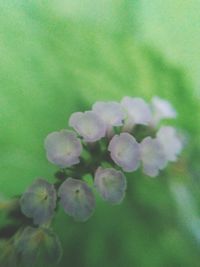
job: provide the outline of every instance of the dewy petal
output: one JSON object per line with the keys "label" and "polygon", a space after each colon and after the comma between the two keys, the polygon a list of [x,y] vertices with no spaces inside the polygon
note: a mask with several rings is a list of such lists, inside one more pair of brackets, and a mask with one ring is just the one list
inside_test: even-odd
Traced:
{"label": "dewy petal", "polygon": [[75,129],[79,134],[79,135],[83,137],[83,139],[87,142],[94,142],[99,140],[103,137],[105,136],[106,130],[106,125],[96,113],[92,111],[88,111],[84,112],[79,112],[73,113],[70,117],[69,121],[69,125]]}
{"label": "dewy petal", "polygon": [[125,113],[122,107],[119,103],[113,101],[107,102],[106,102],[99,101],[94,104],[93,103],[92,109],[104,122],[107,126],[107,127],[112,126],[120,126],[123,124],[123,120],[125,117]]}
{"label": "dewy petal", "polygon": [[141,158],[143,166],[143,172],[148,175],[152,177],[154,177],[158,175],[159,171],[160,170],[164,168],[166,166],[167,162],[162,146],[160,144],[157,139],[154,139],[150,137],[146,137],[140,144]]}
{"label": "dewy petal", "polygon": [[176,110],[173,108],[170,102],[157,96],[154,96],[151,101],[153,113],[153,122],[154,124],[158,124],[161,119],[165,119],[176,118],[177,116]]}
{"label": "dewy petal", "polygon": [[45,148],[47,153],[47,157],[50,162],[57,165],[62,168],[68,167],[78,163],[80,162],[79,157],[82,151],[82,146],[80,141],[77,137],[75,132],[67,130],[60,130],[62,131],[50,133],[46,138],[45,141]]}
{"label": "dewy petal", "polygon": [[62,184],[59,189],[58,194],[58,195],[61,199],[61,203],[66,213],[71,216],[76,220],[81,221],[86,221],[92,214],[94,210],[95,206],[95,200],[94,195],[92,191],[88,185],[83,181],[72,178],[67,178]]}
{"label": "dewy petal", "polygon": [[129,172],[135,171],[139,166],[140,158],[139,144],[137,142],[133,136],[128,133],[122,133],[119,135],[115,135],[111,140],[109,144],[108,149],[111,153],[111,157],[116,164],[121,167],[124,171]]}
{"label": "dewy petal", "polygon": [[152,119],[152,115],[150,107],[143,99],[139,98],[132,98],[127,96],[122,99],[121,104],[124,109],[127,113],[127,119],[128,123],[137,124],[148,125],[149,123]]}
{"label": "dewy petal", "polygon": [[100,167],[96,170],[95,174],[95,178],[94,183],[97,190],[104,200],[108,201],[112,204],[119,204],[123,199],[125,194],[126,186],[126,179],[124,175],[121,171],[118,171],[113,168],[107,168],[105,169],[101,167]]}
{"label": "dewy petal", "polygon": [[157,138],[160,143],[162,146],[166,157],[168,161],[176,161],[177,157],[180,153],[182,149],[183,145],[180,138],[178,136],[175,128],[170,126],[162,126],[157,133]]}
{"label": "dewy petal", "polygon": [[41,225],[42,224],[46,223],[51,219],[54,214],[54,212],[56,205],[56,192],[54,186],[43,179],[37,179],[23,194],[20,200],[21,211],[28,217],[33,219],[35,224]]}
{"label": "dewy petal", "polygon": [[22,266],[49,266],[49,264],[56,265],[59,261],[62,255],[62,249],[60,241],[55,233],[51,229],[47,228],[35,228],[28,226],[18,236],[15,241],[15,246],[17,251],[20,256]]}

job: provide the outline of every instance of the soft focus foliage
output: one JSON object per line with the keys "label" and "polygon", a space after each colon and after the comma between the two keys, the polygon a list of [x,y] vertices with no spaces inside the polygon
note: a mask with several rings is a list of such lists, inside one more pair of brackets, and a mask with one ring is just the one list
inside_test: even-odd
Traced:
{"label": "soft focus foliage", "polygon": [[[72,112],[88,110],[95,101],[118,101],[124,96],[142,97],[149,101],[155,95],[165,98],[176,108],[178,115],[175,125],[183,129],[187,142],[184,153],[178,164],[172,165],[156,179],[147,178],[139,171],[127,176],[128,184],[126,196],[121,205],[110,206],[99,198],[97,202],[98,210],[90,220],[85,223],[76,223],[60,209],[54,224],[55,231],[62,240],[64,251],[63,257],[58,266],[63,267],[68,263],[75,267],[95,267],[99,265],[108,267],[163,266],[199,267],[200,255],[199,221],[200,211],[199,186],[200,131],[199,126],[200,117],[199,102],[190,83],[184,78],[188,75],[183,70],[185,63],[192,72],[199,63],[199,52],[192,53],[194,45],[196,49],[199,45],[197,32],[198,26],[199,10],[196,6],[197,1],[132,1],[128,0],[114,1],[67,0],[49,1],[17,1],[0,1],[1,14],[0,19],[0,79],[1,83],[0,96],[0,121],[1,129],[0,142],[1,146],[0,159],[0,189],[7,197],[22,193],[38,175],[53,181],[53,173],[57,168],[46,160],[43,141],[47,134],[67,127],[69,117]],[[154,42],[147,45],[138,25],[144,26]],[[170,4],[173,16],[165,7]],[[152,35],[152,27],[159,30]],[[140,16],[145,11],[147,19]],[[168,55],[173,59],[174,65],[168,59]],[[153,43],[159,48],[159,52],[154,48]],[[200,75],[195,70],[195,78]],[[192,20],[184,19],[191,16]],[[181,52],[185,53],[183,58]]]}

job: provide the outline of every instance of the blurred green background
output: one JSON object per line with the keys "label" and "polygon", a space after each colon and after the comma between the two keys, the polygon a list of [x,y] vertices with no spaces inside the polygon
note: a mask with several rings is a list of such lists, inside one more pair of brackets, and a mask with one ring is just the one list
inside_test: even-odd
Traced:
{"label": "blurred green background", "polygon": [[67,127],[68,118],[72,112],[86,110],[97,100],[120,100],[124,95],[144,97],[148,101],[155,95],[166,98],[176,107],[179,117],[174,124],[185,132],[188,142],[179,163],[170,165],[158,178],[152,179],[142,175],[139,171],[128,175],[128,190],[124,202],[118,206],[111,206],[98,198],[95,215],[87,223],[78,223],[60,211],[55,219],[54,228],[63,242],[64,254],[59,266],[88,267],[199,267],[200,257],[200,178],[200,131],[199,127],[200,117],[199,93],[200,77],[200,2],[196,0],[153,1],[139,0],[52,0],[48,1],[14,0],[0,0],[0,173],[0,192],[9,197],[22,193],[36,177],[44,177],[50,181],[54,181],[53,174],[57,169],[46,160],[43,144],[44,139],[49,132]]}

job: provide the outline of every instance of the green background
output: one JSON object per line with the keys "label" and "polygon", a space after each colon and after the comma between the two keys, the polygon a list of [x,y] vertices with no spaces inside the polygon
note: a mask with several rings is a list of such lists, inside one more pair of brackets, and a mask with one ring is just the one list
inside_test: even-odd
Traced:
{"label": "green background", "polygon": [[166,171],[154,180],[138,172],[127,175],[128,188],[125,200],[118,206],[111,206],[97,197],[97,206],[94,216],[86,223],[78,223],[60,211],[55,218],[54,227],[62,241],[64,252],[62,260],[58,266],[89,267],[178,267],[199,266],[200,256],[200,203],[199,190],[200,134],[199,79],[200,43],[199,31],[200,4],[197,0],[187,1],[169,0],[165,1],[97,0],[56,0],[46,1],[0,0],[0,175],[0,192],[9,197],[20,194],[38,177],[44,177],[50,181],[54,181],[53,174],[57,169],[47,161],[43,145],[44,139],[49,132],[66,128],[70,114],[75,111],[88,110],[96,100],[119,100],[125,95],[142,97],[149,101],[154,94],[166,98],[175,106],[179,114],[175,125],[183,130],[187,138],[187,145],[180,160],[180,164],[170,164]]}

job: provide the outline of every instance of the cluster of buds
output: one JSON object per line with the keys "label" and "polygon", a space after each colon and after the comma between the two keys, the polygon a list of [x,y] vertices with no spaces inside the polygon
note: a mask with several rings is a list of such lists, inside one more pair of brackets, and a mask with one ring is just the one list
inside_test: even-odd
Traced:
{"label": "cluster of buds", "polygon": [[[42,248],[46,246],[44,257],[51,262],[52,254],[57,261],[60,257],[61,247],[56,235],[48,228],[53,217],[57,206],[60,204],[68,215],[73,217],[76,221],[85,221],[93,214],[95,207],[95,191],[106,201],[112,204],[119,204],[124,198],[127,186],[125,173],[133,172],[140,168],[145,175],[152,177],[158,176],[160,172],[167,166],[168,162],[175,162],[182,149],[183,145],[181,138],[174,127],[162,125],[163,120],[176,118],[177,114],[169,102],[158,97],[154,97],[150,103],[145,102],[142,98],[138,98],[124,97],[120,103],[112,101],[108,102],[97,102],[93,105],[91,110],[83,112],[76,112],[71,115],[68,123],[71,129],[65,129],[48,134],[44,143],[48,161],[60,168],[55,176],[57,180],[54,185],[41,178],[37,179],[22,195],[19,201],[22,214],[31,219],[34,227],[28,226],[16,235],[14,243],[17,252],[24,259],[26,263],[34,256],[37,247],[42,244]],[[92,178],[92,182],[88,183],[85,176]]]}

